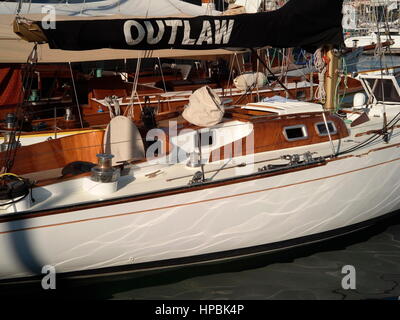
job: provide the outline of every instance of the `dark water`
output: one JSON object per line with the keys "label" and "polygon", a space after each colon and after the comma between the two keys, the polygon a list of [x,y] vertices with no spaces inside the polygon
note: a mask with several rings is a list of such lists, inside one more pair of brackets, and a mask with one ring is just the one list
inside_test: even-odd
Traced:
{"label": "dark water", "polygon": [[[347,299],[397,299],[400,295],[400,211],[396,216],[364,230],[338,238],[305,247],[269,255],[265,255],[223,263],[182,268],[160,272],[110,277],[90,281],[69,283],[57,282],[57,289],[51,292],[45,292],[38,288],[40,284],[32,286],[19,286],[6,291],[0,289],[0,297],[56,298],[79,299],[173,300],[202,299],[241,299],[245,300],[288,299],[332,299],[336,300]],[[347,290],[342,288],[342,280],[344,276],[341,269],[347,265],[354,266],[356,274],[355,281],[356,288]],[[371,66],[376,58],[370,56],[363,59]],[[400,59],[391,57],[394,66]]]}

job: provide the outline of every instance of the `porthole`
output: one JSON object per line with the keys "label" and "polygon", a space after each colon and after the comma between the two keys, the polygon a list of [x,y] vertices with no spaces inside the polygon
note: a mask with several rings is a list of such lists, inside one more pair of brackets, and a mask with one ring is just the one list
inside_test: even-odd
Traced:
{"label": "porthole", "polygon": [[316,123],[315,125],[316,131],[319,136],[326,136],[328,135],[327,126],[330,134],[333,135],[337,133],[337,130],[335,124],[331,121],[327,121],[327,123],[323,122]]}
{"label": "porthole", "polygon": [[296,125],[294,126],[284,127],[283,133],[287,141],[293,141],[305,139],[308,137],[307,130],[305,126],[306,125]]}

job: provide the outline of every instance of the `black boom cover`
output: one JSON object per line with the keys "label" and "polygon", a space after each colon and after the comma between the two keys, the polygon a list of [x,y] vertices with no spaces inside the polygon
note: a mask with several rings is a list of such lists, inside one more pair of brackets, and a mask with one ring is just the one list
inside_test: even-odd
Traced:
{"label": "black boom cover", "polygon": [[201,16],[190,18],[175,17],[90,20],[79,20],[57,21],[55,29],[43,29],[51,48],[67,50],[82,50],[106,48],[144,50],[169,49],[183,49],[204,50],[211,49],[258,48],[269,46],[278,48],[299,47],[311,50],[327,44],[339,46],[343,43],[342,24],[342,0],[291,0],[283,7],[275,11],[249,14],[218,16]]}

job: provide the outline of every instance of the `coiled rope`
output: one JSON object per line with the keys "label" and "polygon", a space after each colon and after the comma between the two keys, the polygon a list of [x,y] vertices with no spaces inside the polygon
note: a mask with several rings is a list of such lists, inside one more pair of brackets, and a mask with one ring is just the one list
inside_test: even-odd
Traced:
{"label": "coiled rope", "polygon": [[314,65],[318,72],[318,88],[316,89],[314,98],[319,101],[323,103],[325,103],[326,99],[325,82],[325,77],[327,70],[327,65],[324,59],[323,54],[322,48],[318,48],[314,54]]}

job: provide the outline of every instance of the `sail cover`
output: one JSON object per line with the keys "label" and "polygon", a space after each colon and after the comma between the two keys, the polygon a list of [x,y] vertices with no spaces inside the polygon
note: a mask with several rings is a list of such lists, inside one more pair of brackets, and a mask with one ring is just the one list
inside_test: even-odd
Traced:
{"label": "sail cover", "polygon": [[338,45],[343,44],[342,24],[342,0],[291,0],[283,7],[275,11],[248,14],[217,16],[178,17],[117,19],[56,21],[56,28],[45,29],[40,22],[36,22],[47,37],[50,48],[68,50],[86,50],[103,48],[144,50],[171,49],[205,50],[223,48],[258,48],[269,46],[278,48],[301,47],[311,51],[325,44]]}

